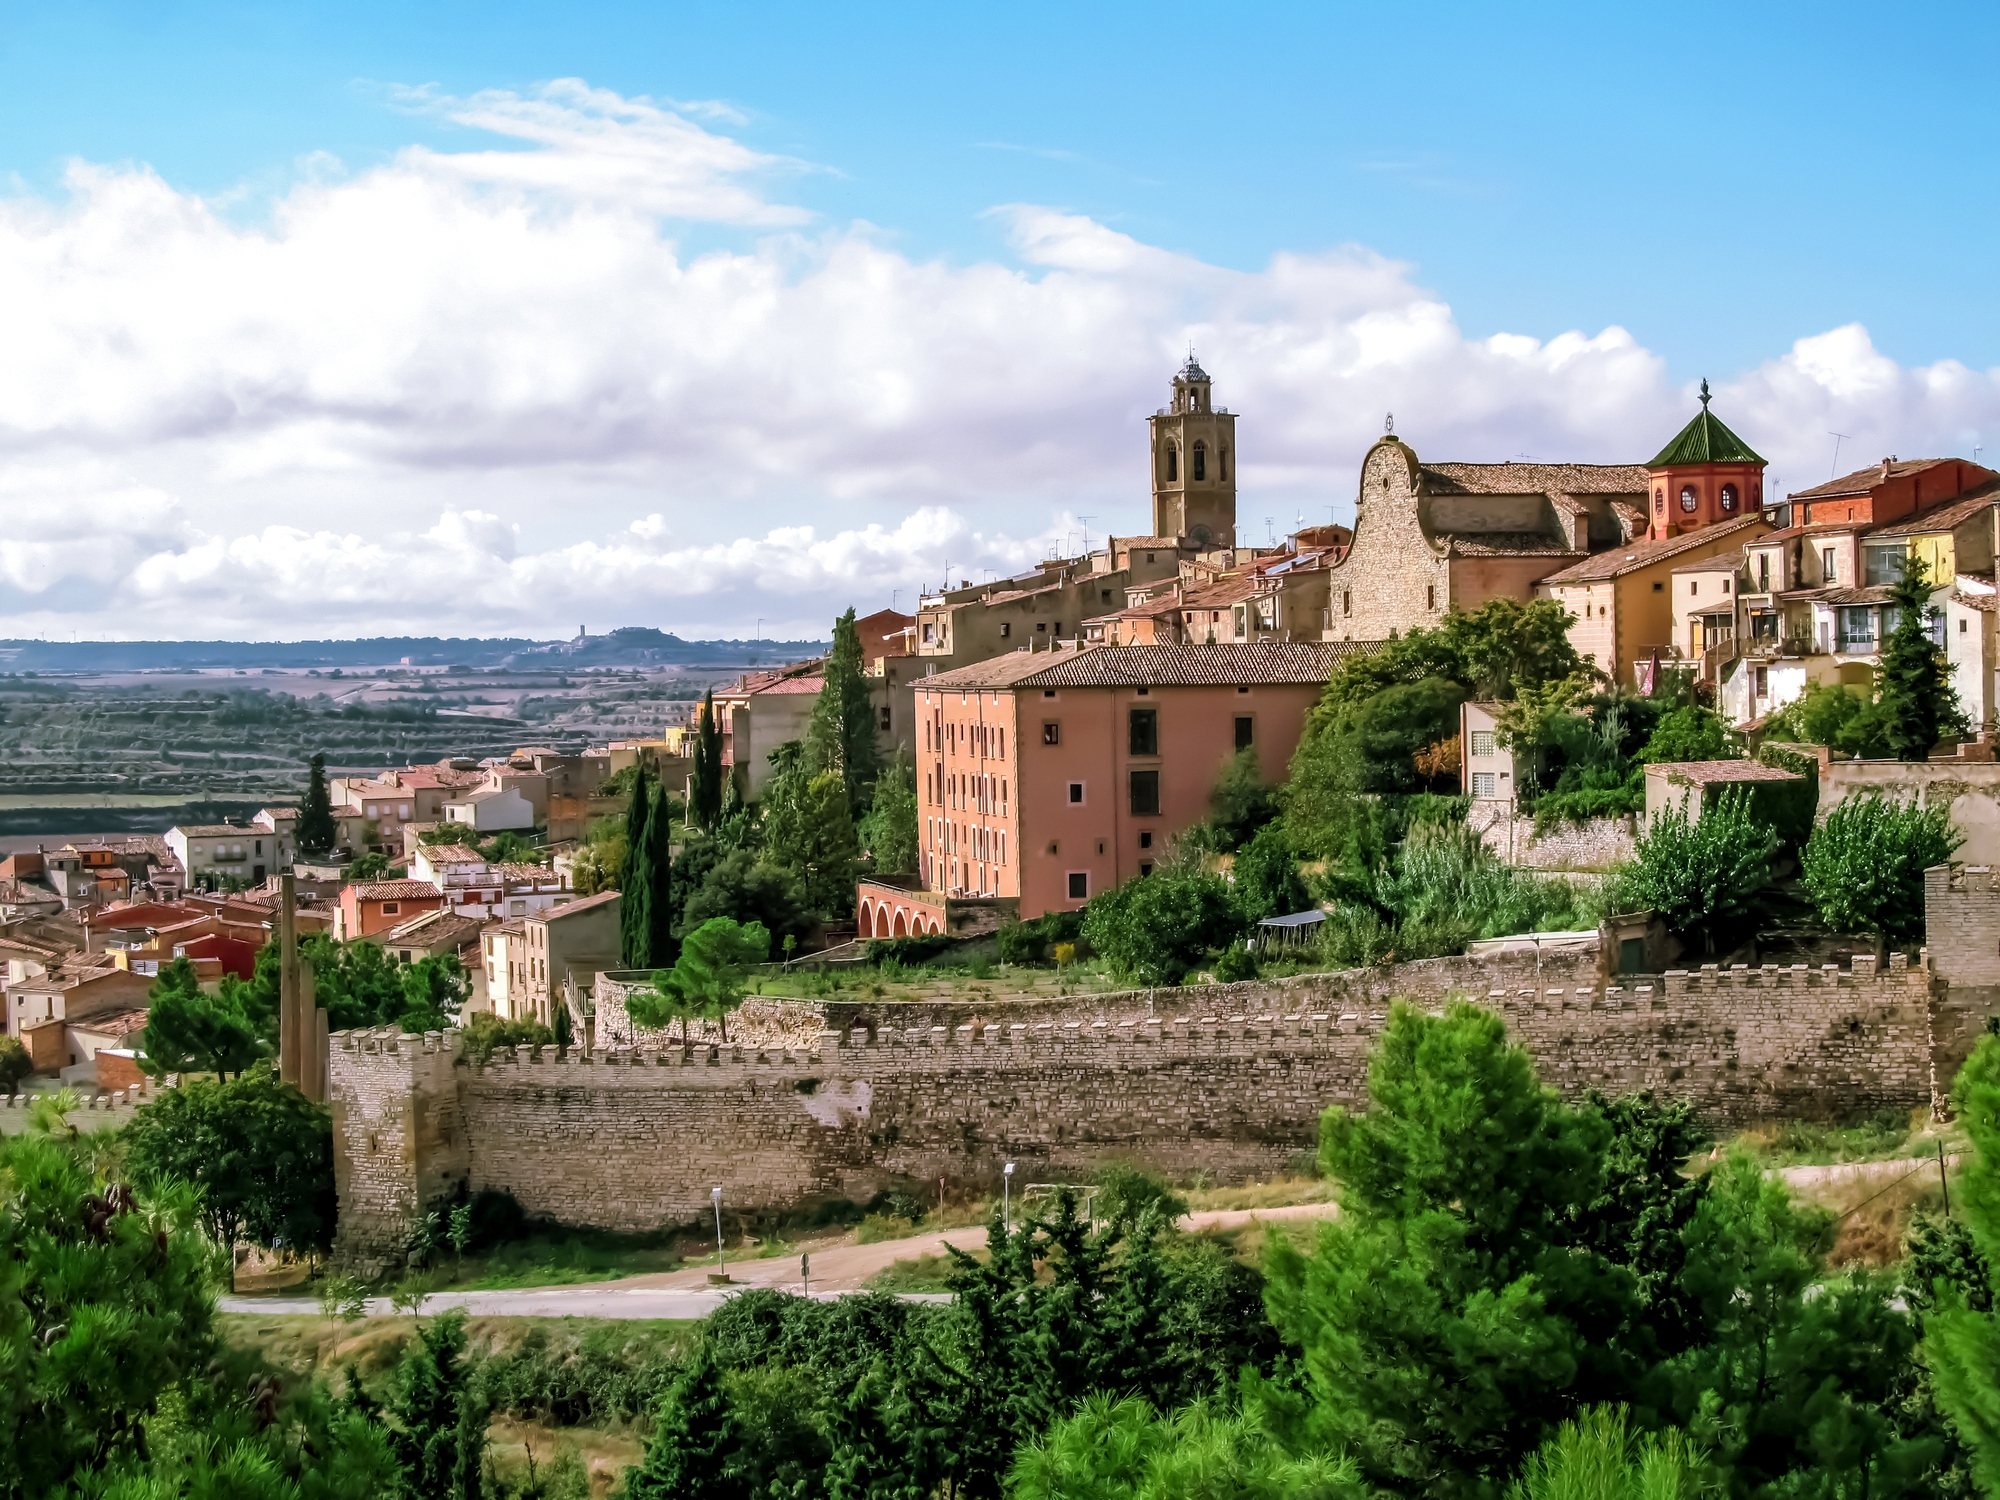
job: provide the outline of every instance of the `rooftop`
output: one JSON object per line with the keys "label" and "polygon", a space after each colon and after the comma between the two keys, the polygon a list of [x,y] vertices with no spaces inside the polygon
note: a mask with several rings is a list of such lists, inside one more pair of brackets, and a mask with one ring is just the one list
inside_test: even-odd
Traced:
{"label": "rooftop", "polygon": [[552,922],[578,914],[585,911],[598,909],[617,901],[621,893],[611,890],[554,907],[533,920]]}
{"label": "rooftop", "polygon": [[1621,575],[1725,538],[1749,540],[1745,533],[1752,528],[1762,529],[1765,524],[1759,516],[1745,516],[1734,521],[1706,527],[1679,536],[1658,540],[1643,540],[1610,549],[1539,580],[1544,585],[1561,585],[1612,580]]}
{"label": "rooftop", "polygon": [[1646,467],[1653,470],[1672,467],[1713,463],[1745,463],[1761,465],[1766,462],[1710,412],[1708,384],[1703,379],[1700,394],[1701,410]]}
{"label": "rooftop", "polygon": [[1641,466],[1527,462],[1481,463],[1422,463],[1420,467],[1427,494],[1646,494],[1650,485],[1650,473]]}
{"label": "rooftop", "polygon": [[1889,459],[1807,489],[1791,492],[1788,499],[1799,500],[1842,498],[1870,494],[1875,487],[1890,480],[1918,473],[1955,460],[1945,458],[1930,458],[1907,461]]}
{"label": "rooftop", "polygon": [[1006,687],[1031,688],[1288,684],[1324,684],[1345,657],[1375,651],[1381,643],[1309,641],[1170,645],[1092,646],[1052,653],[1017,652],[917,681],[919,690],[959,691]]}
{"label": "rooftop", "polygon": [[1670,780],[1698,786],[1739,783],[1801,781],[1806,779],[1797,773],[1751,760],[1713,760],[1651,764],[1646,767],[1646,774],[1663,776]]}
{"label": "rooftop", "polygon": [[1922,512],[1911,518],[1879,527],[1868,532],[1869,539],[1919,535],[1952,530],[1992,508],[2000,499],[2000,480],[1993,480],[1980,485],[1955,500]]}
{"label": "rooftop", "polygon": [[428,898],[441,898],[442,893],[436,885],[427,881],[405,879],[393,881],[359,883],[348,887],[359,900],[394,900]]}

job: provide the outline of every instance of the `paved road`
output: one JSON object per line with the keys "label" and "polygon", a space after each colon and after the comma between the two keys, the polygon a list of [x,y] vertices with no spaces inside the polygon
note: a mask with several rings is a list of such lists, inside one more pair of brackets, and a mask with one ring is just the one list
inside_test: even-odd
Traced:
{"label": "paved road", "polygon": [[[565,1287],[436,1293],[425,1304],[428,1313],[463,1307],[472,1316],[559,1317],[569,1316],[618,1319],[699,1319],[715,1311],[728,1296],[749,1286],[801,1291],[798,1258],[790,1255],[730,1263],[731,1287],[709,1287],[707,1266]],[[868,1279],[899,1260],[941,1254],[947,1242],[969,1251],[984,1243],[984,1227],[967,1228],[864,1245],[839,1242],[811,1250],[812,1294],[818,1300],[860,1290]],[[1331,1216],[1336,1210],[1330,1203],[1245,1211],[1212,1211],[1191,1215],[1182,1223],[1190,1229],[1228,1231],[1259,1222]],[[257,1315],[318,1314],[319,1306],[312,1297],[278,1296],[226,1296],[219,1301],[223,1312]],[[368,1302],[369,1316],[387,1316],[393,1311],[386,1297]],[[940,1294],[907,1294],[916,1300],[944,1300]]]}

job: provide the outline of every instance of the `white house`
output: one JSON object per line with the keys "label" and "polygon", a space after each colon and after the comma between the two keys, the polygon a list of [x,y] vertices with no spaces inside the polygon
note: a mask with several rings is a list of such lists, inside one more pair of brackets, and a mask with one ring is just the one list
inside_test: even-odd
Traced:
{"label": "white house", "polygon": [[526,796],[510,786],[483,788],[446,803],[443,810],[447,822],[466,825],[478,834],[487,835],[505,830],[525,831],[534,828],[536,821],[532,804]]}

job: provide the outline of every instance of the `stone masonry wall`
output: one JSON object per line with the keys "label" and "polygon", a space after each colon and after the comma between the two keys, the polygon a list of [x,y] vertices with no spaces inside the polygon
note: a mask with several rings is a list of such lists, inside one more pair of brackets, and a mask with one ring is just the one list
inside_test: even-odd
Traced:
{"label": "stone masonry wall", "polygon": [[736,1210],[774,1210],[817,1197],[863,1198],[899,1179],[991,1180],[1012,1159],[1029,1181],[1078,1172],[1112,1157],[1235,1181],[1280,1170],[1314,1148],[1321,1111],[1360,1099],[1369,1049],[1386,1021],[1388,995],[1441,990],[1453,975],[1525,980],[1473,993],[1503,1015],[1549,1082],[1570,1097],[1644,1089],[1690,1098],[1712,1126],[1777,1116],[1831,1118],[1928,1103],[1933,1085],[1931,973],[1896,956],[1884,974],[1864,955],[1851,969],[1706,969],[1608,988],[1579,969],[1535,980],[1532,954],[1506,962],[1465,960],[1156,994],[1201,1005],[1201,1017],[965,1025],[825,1033],[811,1050],[614,1050],[557,1060],[552,1049],[499,1049],[483,1070],[460,1061],[456,1038],[342,1034],[331,1049],[343,1255],[366,1266],[392,1259],[419,1207],[458,1185],[508,1188],[531,1213],[630,1231],[695,1222],[717,1184]]}

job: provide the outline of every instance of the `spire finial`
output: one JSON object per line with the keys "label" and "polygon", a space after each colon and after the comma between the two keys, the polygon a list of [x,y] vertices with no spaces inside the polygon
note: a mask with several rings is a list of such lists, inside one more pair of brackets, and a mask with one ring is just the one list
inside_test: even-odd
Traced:
{"label": "spire finial", "polygon": [[1705,378],[1701,381],[1699,398],[1705,412],[1711,400],[1708,383]]}

